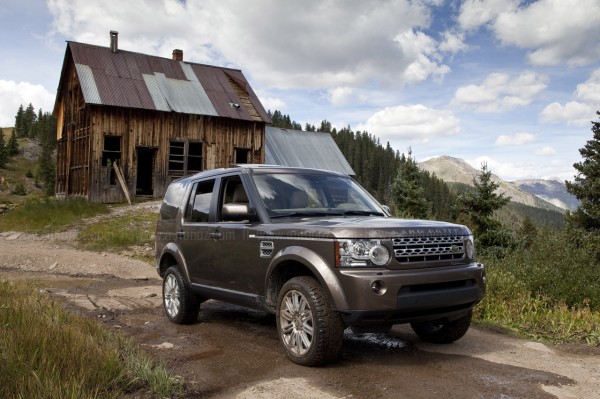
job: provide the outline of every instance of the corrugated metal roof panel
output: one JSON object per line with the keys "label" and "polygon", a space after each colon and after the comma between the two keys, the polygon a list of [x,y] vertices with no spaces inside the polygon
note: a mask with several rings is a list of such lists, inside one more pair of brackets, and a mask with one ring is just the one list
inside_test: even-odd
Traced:
{"label": "corrugated metal roof panel", "polygon": [[75,64],[79,78],[81,87],[83,93],[84,99],[86,103],[95,104],[102,104],[99,92],[95,82],[94,76],[92,70],[89,66],[80,64]]}
{"label": "corrugated metal roof panel", "polygon": [[317,132],[308,132],[267,127],[265,141],[265,163],[285,166],[300,167],[304,167],[336,171],[351,175],[356,175],[329,133]]}
{"label": "corrugated metal roof panel", "polygon": [[154,104],[156,110],[163,111],[167,112],[171,110],[166,100],[161,91],[157,81],[156,76],[152,75],[144,74],[143,77],[147,88]]}

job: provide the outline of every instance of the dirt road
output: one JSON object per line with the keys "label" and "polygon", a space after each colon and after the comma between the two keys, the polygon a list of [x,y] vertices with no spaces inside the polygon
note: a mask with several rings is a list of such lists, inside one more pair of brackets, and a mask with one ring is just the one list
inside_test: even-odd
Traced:
{"label": "dirt road", "polygon": [[132,336],[138,343],[161,359],[178,375],[183,376],[189,385],[191,397],[218,398],[427,398],[600,398],[600,349],[581,346],[557,347],[519,339],[475,327],[459,342],[442,346],[423,343],[405,326],[395,326],[390,336],[372,334],[354,335],[347,331],[339,361],[321,368],[305,368],[287,361],[277,339],[274,316],[214,301],[208,301],[202,305],[198,323],[190,326],[179,326],[168,322],[161,308],[161,283],[152,267],[145,263],[117,254],[84,252],[72,248],[73,233],[64,233],[51,236],[38,236],[0,232],[0,278],[10,280],[37,280],[48,293],[64,299],[68,308],[102,321],[106,326]]}

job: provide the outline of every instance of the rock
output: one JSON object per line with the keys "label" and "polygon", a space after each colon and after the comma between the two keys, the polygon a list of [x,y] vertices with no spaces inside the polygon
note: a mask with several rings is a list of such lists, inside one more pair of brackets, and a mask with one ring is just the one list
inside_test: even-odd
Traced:
{"label": "rock", "polygon": [[53,270],[58,264],[58,262],[54,262],[51,266],[50,264],[49,270]]}
{"label": "rock", "polygon": [[10,241],[18,239],[20,237],[20,233],[15,233],[17,234],[13,234],[6,238],[6,240],[10,240]]}

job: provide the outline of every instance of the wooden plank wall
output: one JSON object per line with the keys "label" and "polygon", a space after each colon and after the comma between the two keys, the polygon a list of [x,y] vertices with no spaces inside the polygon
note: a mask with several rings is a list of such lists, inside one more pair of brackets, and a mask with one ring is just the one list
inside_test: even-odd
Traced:
{"label": "wooden plank wall", "polygon": [[105,135],[121,136],[121,167],[131,193],[135,193],[136,179],[136,146],[156,148],[156,158],[154,176],[154,197],[160,199],[171,180],[168,171],[169,144],[170,140],[191,141],[199,141],[203,143],[203,170],[230,166],[234,161],[235,148],[250,148],[251,163],[264,163],[264,151],[265,123],[244,121],[207,116],[182,114],[101,106],[94,106],[90,109],[91,145],[91,153],[89,159],[91,181],[89,187],[90,192],[89,199],[94,202],[121,202],[126,199],[119,188],[107,184],[108,173],[106,167],[102,167],[102,154]]}

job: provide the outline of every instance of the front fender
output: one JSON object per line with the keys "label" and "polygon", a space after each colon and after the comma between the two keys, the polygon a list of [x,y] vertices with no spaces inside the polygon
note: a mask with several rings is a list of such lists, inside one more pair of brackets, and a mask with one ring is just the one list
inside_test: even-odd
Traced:
{"label": "front fender", "polygon": [[339,281],[331,266],[319,255],[315,252],[304,247],[298,246],[289,246],[279,251],[274,257],[270,263],[266,274],[265,287],[269,287],[269,282],[273,273],[286,261],[292,261],[297,262],[305,266],[312,271],[321,285],[328,293],[332,302],[331,304],[334,309],[348,309],[348,303]]}
{"label": "front fender", "polygon": [[186,261],[179,248],[175,243],[170,242],[166,244],[163,248],[158,262],[157,263],[157,271],[162,277],[164,270],[161,271],[161,267],[162,261],[167,254],[173,257],[177,263],[184,278],[189,284],[190,278]]}

